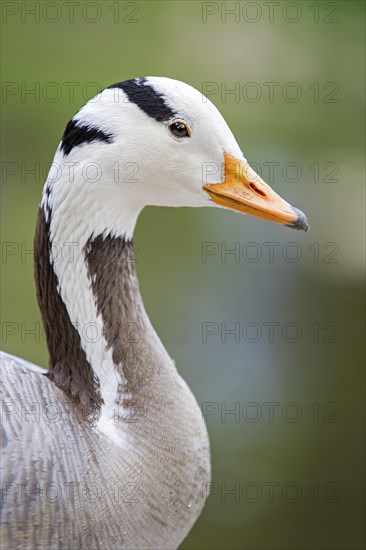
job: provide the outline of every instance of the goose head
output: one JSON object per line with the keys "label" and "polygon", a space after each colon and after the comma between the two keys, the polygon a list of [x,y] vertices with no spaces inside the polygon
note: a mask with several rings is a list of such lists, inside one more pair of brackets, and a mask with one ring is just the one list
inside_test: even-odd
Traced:
{"label": "goose head", "polygon": [[250,167],[226,122],[216,107],[197,90],[182,82],[162,77],[147,77],[120,82],[105,89],[81,108],[68,124],[52,165],[43,196],[43,205],[46,211],[51,207],[54,216],[67,214],[88,219],[87,224],[94,234],[107,232],[131,238],[139,212],[147,205],[167,206],[216,207],[234,210],[298,229],[308,231],[308,221],[303,213],[289,204],[271,189]]}

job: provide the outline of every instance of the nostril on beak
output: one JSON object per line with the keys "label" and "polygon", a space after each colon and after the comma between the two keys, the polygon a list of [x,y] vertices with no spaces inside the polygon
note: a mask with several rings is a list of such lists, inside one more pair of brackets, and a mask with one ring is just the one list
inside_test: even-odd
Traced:
{"label": "nostril on beak", "polygon": [[267,198],[267,197],[266,193],[259,189],[255,184],[256,183],[250,182],[249,186],[253,191],[255,193],[259,196],[263,198]]}

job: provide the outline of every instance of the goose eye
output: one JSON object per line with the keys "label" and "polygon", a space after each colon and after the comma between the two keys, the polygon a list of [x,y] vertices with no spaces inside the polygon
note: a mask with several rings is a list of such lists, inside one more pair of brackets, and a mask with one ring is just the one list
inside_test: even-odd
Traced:
{"label": "goose eye", "polygon": [[169,128],[171,132],[175,137],[180,138],[190,137],[190,131],[188,126],[185,122],[181,121],[174,121],[176,122],[172,122],[169,126]]}

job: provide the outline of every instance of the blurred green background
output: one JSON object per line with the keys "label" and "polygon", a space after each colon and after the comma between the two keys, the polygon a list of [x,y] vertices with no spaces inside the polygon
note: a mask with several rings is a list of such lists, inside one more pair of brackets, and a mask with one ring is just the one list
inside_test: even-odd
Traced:
{"label": "blurred green background", "polygon": [[[212,82],[210,98],[226,118],[245,154],[283,197],[306,212],[312,229],[305,235],[270,223],[215,209],[145,209],[137,225],[138,271],[146,308],[160,337],[206,413],[212,449],[213,479],[212,492],[203,513],[181,548],[187,549],[364,549],[364,306],[363,295],[364,237],[364,2],[281,2],[270,9],[267,2],[107,2],[76,2],[73,15],[65,2],[25,2],[3,2],[2,47],[2,284],[2,348],[45,366],[47,362],[46,343],[38,334],[40,323],[33,280],[31,251],[37,207],[46,173],[66,123],[86,100],[108,84],[136,76],[159,75],[186,81],[200,90]],[[244,333],[238,341],[221,331],[221,322],[230,330],[237,322]],[[202,323],[213,323],[219,332],[202,340]],[[207,242],[216,243],[218,252],[202,260],[202,248]],[[219,254],[236,246],[242,256]],[[273,342],[267,333],[270,322],[275,322]],[[239,86],[240,97],[223,93]],[[238,4],[240,12],[230,16],[226,11]],[[37,3],[38,16],[25,12]],[[268,243],[276,243],[271,262]],[[269,82],[273,83],[274,96],[269,96]],[[277,162],[271,176],[268,163]]]}

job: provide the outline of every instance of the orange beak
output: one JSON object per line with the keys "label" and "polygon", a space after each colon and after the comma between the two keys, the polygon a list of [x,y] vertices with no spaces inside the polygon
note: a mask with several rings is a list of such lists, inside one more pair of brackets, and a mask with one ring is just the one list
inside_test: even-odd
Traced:
{"label": "orange beak", "polygon": [[221,206],[232,209],[290,227],[299,230],[307,231],[309,227],[308,221],[305,215],[299,210],[293,207],[272,190],[272,188],[263,181],[250,166],[246,161],[239,160],[224,151],[225,169],[225,179],[224,183],[214,184],[204,184],[203,189],[208,192],[213,202]]}

